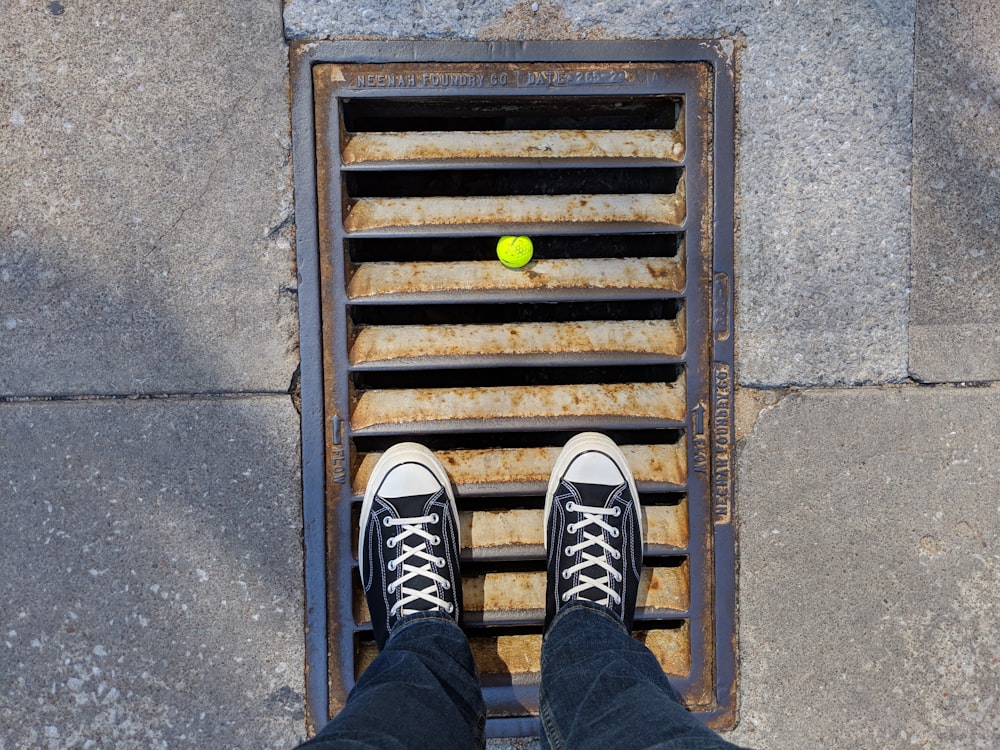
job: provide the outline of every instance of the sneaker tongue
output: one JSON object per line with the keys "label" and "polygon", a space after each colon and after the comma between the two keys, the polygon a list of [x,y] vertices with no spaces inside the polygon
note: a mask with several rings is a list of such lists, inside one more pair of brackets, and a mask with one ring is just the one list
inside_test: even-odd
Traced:
{"label": "sneaker tongue", "polygon": [[408,518],[421,517],[430,514],[427,510],[430,501],[437,493],[431,495],[423,494],[389,499],[397,511],[398,518]]}
{"label": "sneaker tongue", "polygon": [[612,494],[620,485],[613,485],[595,484],[572,482],[584,505],[595,507],[605,507],[609,504],[608,501]]}
{"label": "sneaker tongue", "polygon": [[[392,504],[397,510],[399,518],[415,518],[430,515],[429,504],[434,495],[423,494],[405,497],[392,498]],[[412,590],[422,590],[436,584],[433,580],[425,576],[418,574],[407,580],[402,588]],[[416,535],[411,535],[403,539],[401,543],[409,547],[418,547],[424,543],[424,550],[429,554],[434,554],[434,550],[428,541]],[[408,603],[401,614],[434,609],[435,605],[423,599],[417,599]],[[426,564],[425,560],[417,556],[410,556],[407,561],[409,566],[420,567]],[[402,576],[402,568],[395,575]],[[397,531],[402,532],[403,528],[398,526]]]}
{"label": "sneaker tongue", "polygon": [[[598,508],[607,507],[609,498],[615,488],[608,485],[587,484],[573,482],[583,505]],[[608,583],[609,574],[606,568],[595,563],[580,570],[579,576],[585,577]],[[580,597],[602,604],[609,605],[609,597],[605,592],[595,587],[579,593]],[[574,536],[578,542],[582,542],[587,534],[592,536],[603,532],[597,525],[589,524],[579,530]],[[600,556],[603,560],[606,554],[605,550],[598,544],[594,544],[582,549],[577,555],[577,560],[582,561],[584,553]],[[572,521],[576,522],[583,518],[583,513],[576,512]],[[609,516],[604,519],[610,520]]]}

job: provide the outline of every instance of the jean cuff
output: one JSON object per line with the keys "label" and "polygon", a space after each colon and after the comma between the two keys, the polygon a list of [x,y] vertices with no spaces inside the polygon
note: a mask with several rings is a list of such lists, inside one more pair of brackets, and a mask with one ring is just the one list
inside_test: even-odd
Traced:
{"label": "jean cuff", "polygon": [[610,608],[600,604],[583,599],[577,599],[566,605],[553,619],[544,635],[543,640],[548,637],[558,623],[565,617],[574,612],[581,612],[590,610],[614,623],[627,634],[631,635],[631,633],[617,614]]}
{"label": "jean cuff", "polygon": [[438,622],[442,622],[452,626],[461,632],[461,629],[452,617],[440,611],[434,610],[435,611],[418,612],[412,613],[400,618],[390,632],[389,638],[386,645],[403,631],[411,626],[425,621]]}

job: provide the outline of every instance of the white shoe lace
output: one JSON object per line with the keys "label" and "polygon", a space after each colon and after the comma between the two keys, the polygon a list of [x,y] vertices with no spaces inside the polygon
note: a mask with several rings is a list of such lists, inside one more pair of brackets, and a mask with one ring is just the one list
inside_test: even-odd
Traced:
{"label": "white shoe lace", "polygon": [[[622,573],[609,563],[608,556],[617,561],[621,558],[621,553],[605,541],[603,532],[607,532],[612,538],[618,538],[620,531],[603,520],[604,516],[620,517],[622,509],[618,506],[611,508],[583,506],[571,500],[566,506],[567,512],[579,512],[582,516],[581,520],[567,525],[566,530],[569,534],[575,534],[578,530],[582,531],[582,540],[576,544],[566,546],[563,553],[568,557],[574,557],[578,552],[582,552],[581,561],[561,571],[563,579],[568,580],[575,574],[580,573],[578,584],[564,593],[561,598],[564,603],[589,589],[597,589],[605,594],[603,601],[596,601],[600,604],[609,605],[612,601],[617,605],[621,600],[621,596],[610,587],[612,577],[617,583],[622,580]],[[586,569],[596,565],[605,572],[595,578],[582,572]],[[595,546],[602,550],[595,554],[587,549]],[[597,527],[596,534],[587,528],[592,525]]]}
{"label": "white shoe lace", "polygon": [[[436,512],[426,516],[406,518],[384,518],[383,523],[387,528],[401,527],[401,531],[387,540],[386,544],[391,549],[400,546],[395,558],[389,561],[387,568],[391,572],[401,569],[400,575],[387,586],[388,593],[392,594],[399,588],[401,597],[392,605],[389,613],[391,617],[425,611],[407,605],[420,601],[427,603],[450,614],[454,612],[454,604],[437,597],[437,583],[446,590],[451,588],[451,582],[433,570],[432,566],[443,567],[447,564],[444,558],[432,555],[428,546],[440,544],[440,537],[429,533],[425,527],[427,523],[436,524],[441,520]],[[425,588],[417,589],[407,583],[419,576],[430,581]],[[413,547],[406,543],[408,538],[413,536],[424,539]]]}

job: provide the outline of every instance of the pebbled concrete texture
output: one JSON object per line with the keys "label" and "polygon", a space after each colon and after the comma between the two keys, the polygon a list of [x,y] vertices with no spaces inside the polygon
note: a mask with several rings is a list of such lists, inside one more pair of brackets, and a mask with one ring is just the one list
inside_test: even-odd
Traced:
{"label": "pebbled concrete texture", "polygon": [[738,87],[737,318],[741,383],[760,386],[873,383],[905,380],[907,376],[907,322],[914,2],[801,3],[760,1],[740,4],[645,2],[566,0],[560,2],[480,3],[447,0],[394,4],[313,0],[285,0],[285,30],[289,38],[568,39],[635,39],[727,36],[737,41]]}
{"label": "pebbled concrete texture", "polygon": [[996,697],[1000,691],[1000,637],[996,593],[1000,587],[1000,472],[995,464],[1000,445],[994,426],[1000,421],[1000,389],[994,388],[910,388],[816,391],[790,396],[762,414],[739,454],[741,714],[735,740],[759,748],[848,747],[991,747],[1000,733]]}
{"label": "pebbled concrete texture", "polygon": [[204,0],[184,4],[14,1],[5,4],[0,52],[0,169],[9,187],[0,198],[0,362],[0,396],[176,393],[285,390],[296,365],[295,287],[290,170],[286,51],[275,6],[267,2],[227,4]]}
{"label": "pebbled concrete texture", "polygon": [[0,496],[4,498],[0,530],[0,748],[165,748],[169,747],[288,748],[304,735],[303,683],[301,513],[299,509],[298,418],[288,398],[260,397],[252,399],[112,400],[0,404]]}
{"label": "pebbled concrete texture", "polygon": [[924,0],[917,5],[914,129],[913,253],[909,372],[918,380],[935,382],[1000,380],[1000,230],[1000,50],[994,33],[1000,23],[1000,7],[987,0],[963,0],[947,3]]}

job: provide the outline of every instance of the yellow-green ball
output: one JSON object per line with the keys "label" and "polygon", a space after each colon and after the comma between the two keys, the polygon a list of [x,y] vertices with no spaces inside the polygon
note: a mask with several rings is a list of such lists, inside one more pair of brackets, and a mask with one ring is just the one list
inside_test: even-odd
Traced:
{"label": "yellow-green ball", "polygon": [[526,236],[502,236],[497,243],[497,256],[501,263],[508,268],[519,268],[525,266],[533,257],[533,244],[530,238]]}

